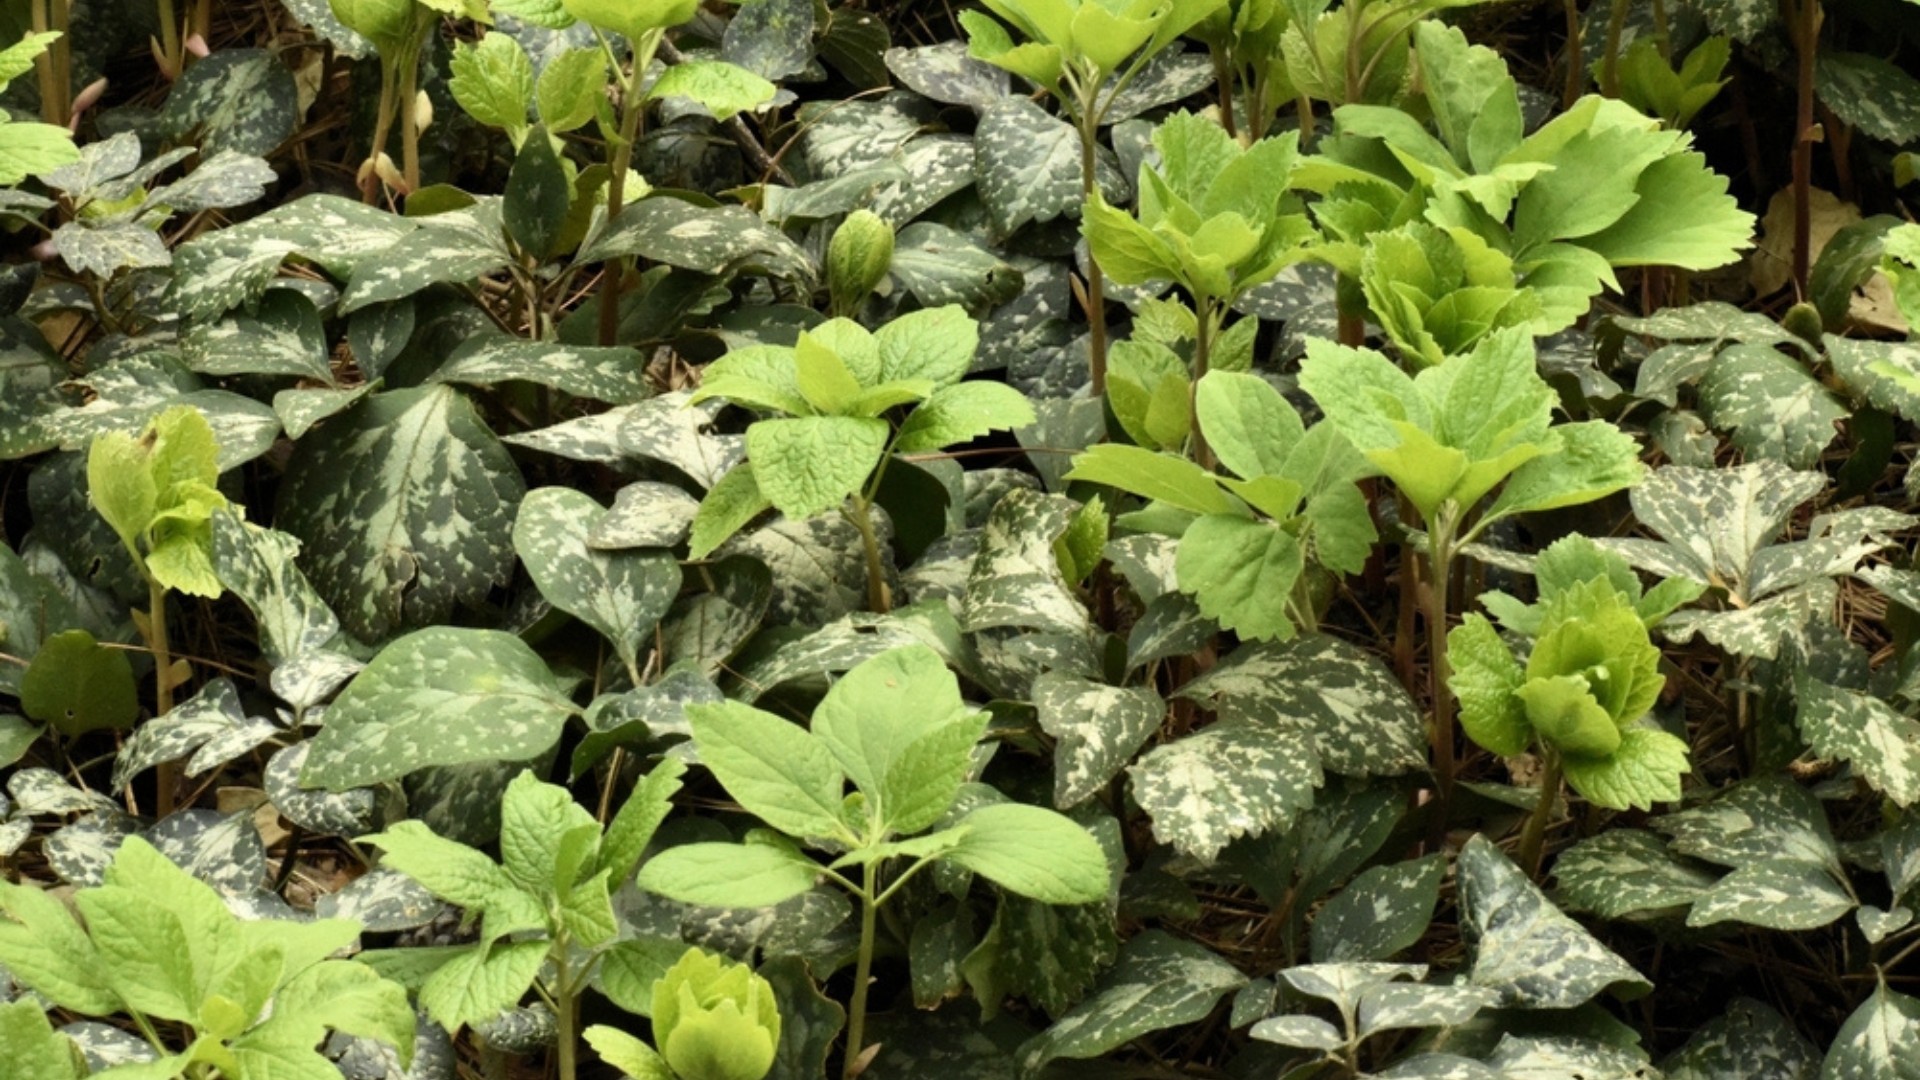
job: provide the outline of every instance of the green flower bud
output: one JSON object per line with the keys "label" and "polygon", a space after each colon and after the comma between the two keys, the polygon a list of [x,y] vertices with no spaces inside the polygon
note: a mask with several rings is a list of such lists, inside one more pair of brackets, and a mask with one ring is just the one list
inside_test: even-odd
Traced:
{"label": "green flower bud", "polygon": [[698,0],[562,0],[562,6],[572,16],[602,30],[618,33],[635,42],[647,32],[679,26],[692,18],[699,5]]}
{"label": "green flower bud", "polygon": [[849,214],[833,234],[827,254],[827,283],[835,314],[851,314],[885,278],[890,268],[895,246],[895,232],[887,222],[869,210],[861,209]]}
{"label": "green flower bud", "polygon": [[760,1080],[771,1070],[780,1034],[780,1019],[771,985],[746,967],[692,948],[653,987],[652,1017],[656,1044],[675,1075],[683,1080]]}

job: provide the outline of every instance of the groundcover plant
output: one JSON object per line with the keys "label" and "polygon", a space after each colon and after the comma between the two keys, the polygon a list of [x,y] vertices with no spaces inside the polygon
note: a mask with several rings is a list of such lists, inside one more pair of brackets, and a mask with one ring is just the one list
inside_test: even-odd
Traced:
{"label": "groundcover plant", "polygon": [[1920,469],[1920,227],[1908,221],[1920,145],[1920,5],[1855,0],[1569,0],[1552,6],[1425,0],[232,0],[3,0],[0,13],[0,639],[0,1080],[264,1080],[1241,1078],[1245,1080],[1915,1080],[1920,1077]]}

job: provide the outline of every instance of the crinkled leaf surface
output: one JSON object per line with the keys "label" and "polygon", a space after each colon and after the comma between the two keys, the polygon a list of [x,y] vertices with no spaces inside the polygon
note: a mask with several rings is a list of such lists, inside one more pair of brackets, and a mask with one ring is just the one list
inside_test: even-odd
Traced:
{"label": "crinkled leaf surface", "polygon": [[1488,839],[1477,835],[1461,850],[1458,872],[1464,925],[1475,942],[1475,957],[1470,977],[1471,984],[1497,991],[1504,1007],[1543,1008],[1573,1008],[1616,984],[1626,990],[1647,990],[1651,985],[1630,966],[1559,909]]}

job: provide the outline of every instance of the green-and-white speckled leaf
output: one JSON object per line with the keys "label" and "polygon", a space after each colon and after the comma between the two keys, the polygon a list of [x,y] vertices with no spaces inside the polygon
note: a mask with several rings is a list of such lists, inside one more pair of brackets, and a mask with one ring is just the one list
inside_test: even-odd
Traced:
{"label": "green-and-white speckled leaf", "polygon": [[1169,593],[1153,599],[1130,630],[1127,643],[1127,667],[1136,670],[1159,660],[1196,654],[1219,634],[1219,626],[1215,621],[1205,616],[1191,598],[1179,593]]}
{"label": "green-and-white speckled leaf", "polygon": [[1080,134],[1071,124],[1050,114],[1025,96],[1005,96],[987,107],[980,117],[974,140],[976,182],[997,231],[1003,236],[1029,222],[1046,222],[1080,206],[1082,199]]}
{"label": "green-and-white speckled leaf", "polygon": [[883,183],[872,191],[869,207],[898,230],[945,198],[971,186],[974,181],[974,155],[971,137],[945,133],[913,137],[888,160],[905,173],[907,179]]}
{"label": "green-and-white speckled leaf", "polygon": [[896,47],[886,51],[884,60],[889,70],[907,87],[935,101],[981,109],[994,105],[1008,95],[1010,80],[1007,71],[970,57],[966,42],[956,40],[915,48]]}
{"label": "green-and-white speckled leaf", "polygon": [[631,464],[629,454],[619,435],[628,411],[624,407],[572,419],[547,427],[505,436],[503,442],[578,461],[614,465]]}
{"label": "green-and-white speckled leaf", "polygon": [[512,568],[511,522],[525,487],[516,466],[461,392],[439,385],[375,395],[296,444],[279,498],[278,523],[303,543],[303,568],[352,634],[376,641],[403,627],[444,621],[457,603],[479,603],[493,585],[506,583]]}
{"label": "green-and-white speckled leaf", "polygon": [[917,221],[899,230],[890,272],[927,308],[956,303],[976,314],[1018,296],[1025,282],[1018,269],[962,233],[932,221]]}
{"label": "green-and-white speckled leaf", "polygon": [[241,224],[209,231],[182,246],[174,254],[175,271],[168,297],[176,310],[189,322],[209,318],[260,297],[286,257],[295,254],[315,262],[337,277],[345,278],[357,262],[390,246],[420,226],[418,222],[337,196],[315,195],[284,205]]}
{"label": "green-and-white speckled leaf", "polygon": [[55,873],[65,882],[80,887],[101,885],[121,843],[139,830],[140,821],[117,810],[105,809],[86,814],[48,835],[43,842],[42,851]]}
{"label": "green-and-white speckled leaf", "polygon": [[1247,983],[1246,977],[1203,946],[1148,929],[1127,942],[1115,967],[1101,981],[1095,992],[1019,1049],[1022,1068],[1030,1076],[1051,1060],[1095,1058],[1140,1036],[1204,1018],[1222,997]]}
{"label": "green-and-white speckled leaf", "polygon": [[1188,683],[1181,693],[1199,700],[1233,701],[1244,710],[1267,711],[1303,722],[1315,741],[1322,763],[1329,771],[1352,776],[1395,775],[1425,766],[1427,755],[1423,724],[1402,686],[1376,658],[1339,639],[1323,634],[1281,643],[1246,644],[1205,675]]}
{"label": "green-and-white speckled leaf", "polygon": [[1920,1000],[1887,988],[1883,980],[1842,1026],[1828,1050],[1820,1072],[1820,1080],[1913,1080],[1920,1075]]}
{"label": "green-and-white speckled leaf", "polygon": [[224,472],[267,453],[281,432],[278,418],[268,406],[237,393],[214,389],[180,393],[151,374],[135,374],[139,369],[156,370],[146,357],[131,357],[90,373],[87,381],[97,395],[88,405],[48,415],[45,423],[67,449],[84,449],[96,436],[108,431],[121,431],[137,437],[158,414],[170,407],[184,404],[200,411],[213,429],[218,445],[218,467]]}
{"label": "green-and-white speckled leaf", "polygon": [[264,770],[263,785],[270,801],[283,817],[316,835],[352,837],[379,830],[389,818],[397,817],[402,810],[396,785],[355,788],[339,792],[300,788],[299,779],[313,744],[302,741],[277,751]]}
{"label": "green-and-white speckled leaf", "polygon": [[621,256],[639,256],[669,265],[711,274],[753,269],[795,281],[810,281],[815,274],[811,260],[794,242],[743,207],[706,207],[664,194],[629,205],[578,254],[577,262],[593,262]]}
{"label": "green-and-white speckled leaf", "polygon": [[380,388],[380,384],[368,383],[351,389],[295,388],[278,391],[273,395],[272,406],[289,439],[297,440],[318,423],[350,407]]}
{"label": "green-and-white speckled leaf", "polygon": [[278,665],[296,654],[326,646],[339,634],[339,622],[294,562],[300,543],[287,533],[254,525],[227,508],[215,512],[213,519],[213,555],[215,570],[223,586],[239,596],[257,618],[262,653],[270,664]]}
{"label": "green-and-white speckled leaf", "polygon": [[227,815],[210,810],[184,809],[163,818],[142,836],[173,863],[224,894],[246,896],[259,890],[265,885],[266,861],[263,841],[254,823],[252,809],[243,809]]}
{"label": "green-and-white speckled leaf", "polygon": [[421,228],[398,238],[392,245],[356,262],[339,306],[340,314],[349,314],[364,306],[407,298],[436,283],[466,283],[507,266],[513,258],[502,233],[500,201],[489,198],[465,209],[421,219]]}
{"label": "green-and-white speckled leaf", "polygon": [[899,609],[883,617],[855,612],[755,660],[739,672],[740,687],[731,693],[750,702],[781,684],[797,678],[847,670],[867,659],[892,648],[919,643],[934,649],[953,668],[973,678],[967,646],[950,612],[936,600]]}
{"label": "green-and-white speckled leaf", "polygon": [[1553,866],[1558,885],[1556,897],[1567,910],[1588,911],[1608,919],[1628,918],[1638,914],[1669,912],[1689,905],[1714,883],[1714,875],[1672,853],[1662,839],[1643,830],[1614,828],[1582,841],[1562,853]]}
{"label": "green-and-white speckled leaf", "polygon": [[1201,731],[1155,749],[1130,768],[1135,799],[1152,818],[1154,837],[1203,862],[1211,862],[1230,841],[1290,825],[1297,812],[1313,804],[1313,791],[1324,779],[1311,730],[1304,724],[1273,714],[1242,716],[1223,708],[1221,720]]}
{"label": "green-and-white speckled leaf", "polygon": [[447,906],[413,879],[397,871],[378,868],[363,875],[342,889],[322,896],[316,901],[315,912],[320,918],[348,918],[360,922],[368,932],[393,932],[417,928],[433,921]]}
{"label": "green-and-white speckled leaf", "polygon": [[1315,915],[1311,929],[1311,954],[1315,962],[1383,961],[1416,942],[1430,923],[1445,870],[1445,859],[1437,855],[1421,859],[1372,867],[1359,874]]}
{"label": "green-and-white speckled leaf", "polygon": [[592,525],[587,538],[588,547],[598,550],[613,550],[674,546],[686,539],[699,503],[681,488],[659,482],[641,481],[626,485],[616,493],[614,505]]}
{"label": "green-and-white speckled leaf", "polygon": [[1078,635],[1087,635],[1090,625],[1086,609],[1065,581],[1053,549],[1054,540],[1065,530],[1078,505],[1068,499],[1025,490],[1010,491],[992,511],[983,531],[967,589],[963,623],[969,630],[1010,626]]}
{"label": "green-and-white speckled leaf", "polygon": [[1489,840],[1476,834],[1460,852],[1457,871],[1464,932],[1477,944],[1469,982],[1498,992],[1502,1008],[1573,1008],[1616,983],[1643,989],[1651,987],[1640,974],[1559,909]]}
{"label": "green-and-white speckled leaf", "polygon": [[1920,84],[1911,73],[1874,54],[1823,48],[1816,58],[1815,85],[1819,100],[1841,120],[1876,139],[1902,145],[1920,137]]}
{"label": "green-and-white speckled leaf", "polygon": [[1054,800],[1057,808],[1068,809],[1098,791],[1130,761],[1134,754],[1159,725],[1167,709],[1163,700],[1149,687],[1114,687],[1049,671],[1033,681],[1032,695],[1041,728],[1058,741],[1055,750],[1056,778]]}
{"label": "green-and-white speckled leaf", "polygon": [[116,805],[112,799],[102,794],[77,788],[58,773],[43,767],[15,769],[6,781],[6,790],[13,804],[12,816],[47,814],[62,814],[93,810],[113,811]]}
{"label": "green-and-white speckled leaf", "polygon": [[662,640],[665,664],[692,663],[709,679],[717,678],[730,658],[763,623],[773,595],[772,576],[763,563],[748,557],[723,559],[704,568],[704,577],[711,582],[713,589],[677,600],[662,622]]}
{"label": "green-and-white speckled leaf", "polygon": [[292,71],[276,52],[265,49],[230,48],[221,50],[189,68],[174,85],[159,119],[165,131],[176,143],[194,134],[202,152],[210,157],[224,150],[251,155],[267,155],[293,134],[300,117],[297,85]]}
{"label": "green-and-white speckled leaf", "polygon": [[1505,1080],[1504,1075],[1473,1059],[1442,1053],[1422,1053],[1402,1060],[1384,1072],[1373,1074],[1378,1080]]}
{"label": "green-and-white speckled leaf", "polygon": [[398,778],[426,766],[486,761],[522,762],[551,748],[573,708],[538,655],[519,639],[503,632],[440,626],[415,632],[389,644],[332,703],[301,777],[303,784],[339,791]]}
{"label": "green-and-white speckled leaf", "polygon": [[1504,1080],[1565,1080],[1572,1076],[1585,1080],[1658,1080],[1658,1074],[1646,1061],[1644,1055],[1596,1040],[1574,1036],[1525,1037],[1504,1035],[1487,1063],[1497,1069]]}
{"label": "green-and-white speckled leaf", "polygon": [[1668,1080],[1814,1080],[1819,1075],[1820,1053],[1772,1008],[1751,998],[1735,998],[1724,1014],[1699,1028],[1683,1047],[1660,1064]]}
{"label": "green-and-white speckled leaf", "polygon": [[132,222],[121,221],[93,227],[75,221],[58,226],[53,235],[53,242],[64,262],[74,271],[106,279],[123,270],[168,266],[171,261],[163,240],[151,229]]}
{"label": "green-and-white speckled leaf", "polygon": [[[745,556],[761,562],[771,571],[773,594],[766,618],[776,625],[818,626],[867,607],[867,573],[858,529],[843,518],[833,514],[797,520],[781,517],[752,532],[731,538],[718,552],[723,556]],[[887,541],[891,528],[877,521],[885,572],[893,576]]]}
{"label": "green-and-white speckled leaf", "polygon": [[293,17],[332,45],[337,53],[353,59],[360,59],[373,53],[375,48],[371,42],[339,22],[334,16],[327,0],[281,0],[282,4]]}
{"label": "green-and-white speckled leaf", "polygon": [[1103,125],[1116,125],[1158,106],[1180,101],[1206,88],[1214,79],[1213,67],[1204,51],[1182,52],[1178,43],[1150,58],[1129,82],[1116,93],[1110,88],[1100,95]]}
{"label": "green-and-white speckled leaf", "polygon": [[112,782],[113,789],[123,789],[136,774],[163,763],[178,761],[192,754],[185,773],[191,777],[236,758],[283,732],[280,726],[268,718],[247,716],[232,683],[224,677],[210,681],[194,697],[175,706],[170,712],[138,726],[117,755]]}
{"label": "green-and-white speckled leaf", "polygon": [[1799,730],[1815,751],[1825,758],[1850,761],[1855,771],[1900,807],[1909,807],[1920,798],[1920,722],[1898,712],[1879,697],[1831,686],[1803,672],[1796,680]]}
{"label": "green-and-white speckled leaf", "polygon": [[134,1034],[101,1022],[93,1021],[77,1021],[62,1026],[57,1030],[73,1040],[87,1059],[89,1070],[96,1072],[118,1065],[154,1061],[159,1056],[152,1046]]}
{"label": "green-and-white speckled leaf", "polygon": [[349,679],[365,666],[362,662],[343,653],[329,649],[311,649],[295,654],[273,668],[269,678],[269,688],[299,714],[322,703]]}
{"label": "green-and-white speckled leaf", "polygon": [[682,576],[673,555],[659,548],[604,552],[589,547],[588,534],[605,511],[591,496],[567,487],[542,487],[526,494],[513,527],[513,545],[545,599],[585,622],[606,636],[630,671],[638,671],[640,657],[662,615],[678,593]]}
{"label": "green-and-white speckled leaf", "polygon": [[1803,642],[1808,622],[1832,610],[1838,589],[1834,581],[1822,579],[1766,598],[1748,606],[1717,611],[1699,609],[1681,610],[1669,616],[1660,626],[1661,635],[1677,643],[1687,643],[1697,634],[1730,654],[1769,660],[1775,657],[1783,641]]}
{"label": "green-and-white speckled leaf", "polygon": [[744,458],[745,444],[742,436],[713,434],[709,430],[721,403],[713,401],[696,406],[686,404],[690,394],[683,391],[662,395],[622,410],[617,436],[619,444],[628,455],[665,463],[679,469],[696,483],[709,488]]}
{"label": "green-and-white speckled leaf", "polygon": [[1372,988],[1363,995],[1360,1004],[1360,1034],[1364,1037],[1379,1031],[1412,1028],[1452,1028],[1465,1023],[1481,1010],[1492,1006],[1498,997],[1491,991],[1462,984],[1432,985],[1417,983],[1388,983]]}
{"label": "green-and-white speckled leaf", "polygon": [[1800,363],[1777,350],[1764,346],[1736,345],[1720,351],[1699,383],[1700,409],[1710,424],[1731,432],[1730,442],[1748,457],[1778,461],[1792,468],[1811,468],[1838,433],[1836,422],[1849,416],[1851,411]]}
{"label": "green-and-white speckled leaf", "polygon": [[513,380],[549,386],[571,395],[614,404],[629,404],[646,399],[651,393],[639,354],[628,347],[575,347],[499,336],[459,348],[430,380],[483,386]]}
{"label": "green-and-white speckled leaf", "polygon": [[1783,930],[1806,930],[1828,925],[1850,912],[1858,903],[1824,865],[1790,859],[1770,859],[1741,866],[1714,883],[1695,901],[1687,917],[1687,926],[1700,927],[1722,922],[1737,922]]}
{"label": "green-and-white speckled leaf", "polygon": [[185,365],[196,372],[221,376],[242,375],[289,375],[325,383],[333,382],[326,339],[320,316],[311,301],[287,289],[271,289],[253,312],[231,312],[218,319],[193,325],[182,337],[179,345]]}
{"label": "green-and-white speckled leaf", "polygon": [[[999,937],[994,979],[1011,993],[1028,999],[1052,1015],[1059,1015],[1082,998],[1100,973],[1113,963],[1121,945],[1112,904],[1098,903],[1060,907],[1005,893],[988,938]],[[1125,863],[1116,821],[1103,816],[1094,828],[1112,867]]]}
{"label": "green-and-white speckled leaf", "polygon": [[1768,776],[1741,782],[1711,801],[1651,820],[1650,826],[1668,835],[1675,851],[1719,866],[1740,867],[1778,858],[1824,866],[1837,875],[1846,873],[1820,801],[1810,792],[1783,777]]}
{"label": "green-and-white speckled leaf", "polygon": [[[1019,1080],[1022,1074],[1014,1052],[1029,1035],[1027,1028],[1005,1013],[983,1023],[971,1003],[955,1003],[933,1012],[904,1010],[872,1016],[868,1026],[869,1040],[881,1047],[869,1068],[862,1075],[870,1080]],[[794,1073],[782,1080],[803,1080],[803,1076]],[[818,1076],[818,1070],[805,1075],[805,1080]]]}
{"label": "green-and-white speckled leaf", "polygon": [[[1826,478],[1819,473],[1796,472],[1774,461],[1757,461],[1733,468],[1707,469],[1673,466],[1656,470],[1630,493],[1636,517],[1664,539],[1671,551],[1691,571],[1685,575],[1697,581],[1744,582],[1755,553],[1777,538],[1794,509],[1826,488]],[[1632,561],[1638,552],[1630,546],[1621,551]]]}

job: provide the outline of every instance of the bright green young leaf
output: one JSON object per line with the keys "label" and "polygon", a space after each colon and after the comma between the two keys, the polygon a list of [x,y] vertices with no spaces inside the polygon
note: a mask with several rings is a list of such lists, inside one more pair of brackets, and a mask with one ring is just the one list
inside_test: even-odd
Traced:
{"label": "bright green young leaf", "polygon": [[455,956],[431,975],[418,993],[418,1001],[431,1017],[451,1032],[492,1019],[497,1013],[518,1003],[531,987],[548,953],[548,943],[542,939],[514,942],[500,941],[480,944]]}
{"label": "bright green young leaf", "polygon": [[535,81],[533,66],[519,43],[509,34],[488,32],[476,45],[457,45],[450,59],[452,74],[448,87],[461,107],[482,124],[505,129],[514,147],[521,147],[529,131],[528,106],[533,101]]}
{"label": "bright green young leaf", "polygon": [[960,697],[957,681],[936,653],[922,645],[887,651],[854,667],[835,683],[813,713],[811,737],[827,748],[842,770],[868,798],[869,810],[892,831],[916,832],[932,823],[950,802],[970,764],[970,749],[984,731],[985,714],[966,708]]}
{"label": "bright green young leaf", "polygon": [[1012,430],[1032,425],[1036,419],[1031,402],[1023,393],[1003,383],[988,381],[969,381],[939,388],[913,410],[902,425],[895,447],[900,453],[913,453],[940,449],[973,440],[994,431]]}
{"label": "bright green young leaf", "polygon": [[38,992],[60,1006],[84,1014],[109,1015],[123,1008],[122,1000],[110,980],[99,951],[64,903],[37,886],[0,882],[0,907],[10,918],[0,922],[0,958],[20,984]]}
{"label": "bright green young leaf", "polygon": [[1141,496],[1200,514],[1233,515],[1237,510],[1230,497],[1223,493],[1206,471],[1184,459],[1135,447],[1106,443],[1088,449],[1075,457],[1068,479],[1112,485]]}
{"label": "bright green young leaf", "polygon": [[67,630],[46,638],[19,681],[20,709],[29,717],[47,724],[70,739],[99,728],[132,728],[139,715],[138,695],[131,666],[125,651],[103,647],[85,630]]}
{"label": "bright green young leaf", "polygon": [[1012,802],[979,807],[959,821],[967,830],[960,843],[945,855],[946,860],[967,868],[1016,893],[1051,904],[1087,904],[1106,898],[1109,887],[1109,871],[1105,854],[1090,834],[1069,818],[1050,810]]}
{"label": "bright green young leaf", "polygon": [[1297,413],[1265,379],[1249,374],[1209,371],[1196,386],[1194,406],[1211,450],[1222,464],[1244,479],[1287,475],[1287,460],[1306,430]]}
{"label": "bright green young leaf", "polygon": [[549,60],[541,70],[534,90],[538,116],[549,132],[561,134],[574,130],[592,121],[604,97],[607,80],[606,54],[597,49],[577,48],[568,50]]}
{"label": "bright green young leaf", "polygon": [[773,507],[770,499],[761,491],[751,462],[743,462],[726,473],[709,491],[695,514],[689,538],[689,559],[702,559],[762,513]]}
{"label": "bright green young leaf", "polygon": [[794,519],[811,517],[841,505],[848,497],[858,492],[877,466],[889,436],[889,425],[882,419],[833,416],[812,416],[761,421],[747,429],[747,448],[758,487],[774,508]]}
{"label": "bright green young leaf", "polygon": [[682,787],[680,779],[687,767],[676,758],[665,758],[637,784],[607,827],[595,870],[605,870],[616,887],[632,874],[655,832],[671,808],[671,798]]}
{"label": "bright green young leaf", "polygon": [[701,760],[742,807],[789,835],[799,837],[839,837],[845,832],[841,809],[846,776],[823,741],[796,724],[735,701],[716,704],[687,706],[686,712]]}
{"label": "bright green young leaf", "polygon": [[761,908],[780,903],[812,889],[820,869],[802,857],[782,847],[758,844],[694,843],[671,848],[656,855],[642,866],[636,883],[643,889],[682,902],[725,908]]}
{"label": "bright green young leaf", "polygon": [[674,1075],[655,1049],[635,1036],[617,1028],[598,1024],[587,1027],[582,1034],[583,1040],[599,1054],[603,1062],[614,1067],[633,1080],[675,1080]]}
{"label": "bright green young leaf", "polygon": [[1298,631],[1289,609],[1297,582],[1305,567],[1305,554],[1294,535],[1270,522],[1230,514],[1207,514],[1195,520],[1180,540],[1176,562],[1181,589],[1195,597],[1202,612],[1245,638],[1257,640],[1288,640]]}
{"label": "bright green young leaf", "polygon": [[653,98],[684,97],[697,102],[718,120],[724,121],[743,111],[752,110],[772,99],[776,90],[774,84],[735,64],[719,61],[689,61],[670,66],[652,86],[649,92]]}

